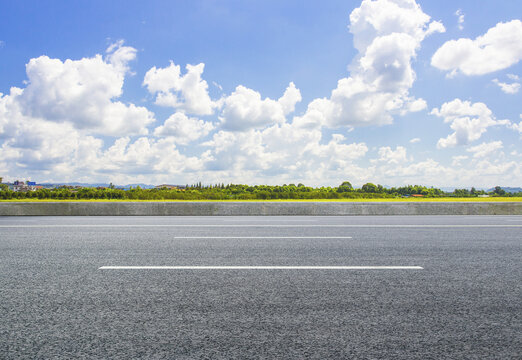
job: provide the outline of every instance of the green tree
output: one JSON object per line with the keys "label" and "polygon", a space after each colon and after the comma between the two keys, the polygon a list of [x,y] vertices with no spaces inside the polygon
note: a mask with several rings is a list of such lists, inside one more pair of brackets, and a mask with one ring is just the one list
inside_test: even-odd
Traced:
{"label": "green tree", "polygon": [[339,186],[343,186],[348,187],[351,189],[353,189],[352,185],[349,181],[345,181]]}
{"label": "green tree", "polygon": [[455,189],[453,193],[454,193],[455,196],[460,197],[466,197],[470,196],[470,192],[466,189]]}
{"label": "green tree", "polygon": [[378,186],[372,183],[367,183],[362,186],[361,190],[366,193],[377,193],[378,191]]}
{"label": "green tree", "polygon": [[494,189],[493,193],[497,195],[502,196],[506,194],[506,191],[501,188],[500,186],[496,186]]}
{"label": "green tree", "polygon": [[353,188],[350,182],[346,181],[345,181],[337,188],[336,192],[341,193],[345,193],[353,191]]}

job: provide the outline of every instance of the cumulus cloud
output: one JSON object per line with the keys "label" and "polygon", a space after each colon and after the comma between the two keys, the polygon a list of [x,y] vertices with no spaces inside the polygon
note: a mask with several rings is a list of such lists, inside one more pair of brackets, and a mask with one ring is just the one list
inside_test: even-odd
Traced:
{"label": "cumulus cloud", "polygon": [[[33,177],[35,173],[52,174],[59,174],[65,178],[72,176],[77,177],[81,169],[88,169],[92,177],[91,167],[97,163],[97,157],[103,144],[101,140],[85,134],[76,129],[71,122],[58,123],[24,115],[19,107],[18,98],[10,96],[0,97],[0,166],[6,174],[18,173],[27,171],[27,177]],[[21,89],[17,89],[18,94],[23,91]]]}
{"label": "cumulus cloud", "polygon": [[57,165],[69,161],[71,157],[78,147],[80,142],[89,139],[82,139],[70,124],[64,124],[50,123],[37,119],[32,119],[32,121],[24,121],[19,123],[11,137],[3,143],[0,149],[0,156],[4,161],[8,161],[22,168],[29,168],[34,171],[51,169]]}
{"label": "cumulus cloud", "polygon": [[164,138],[155,140],[147,137],[141,137],[132,142],[129,137],[124,137],[116,140],[113,145],[101,154],[96,169],[99,172],[110,172],[115,171],[121,174],[148,176],[160,174],[165,174],[174,175],[203,169],[203,164],[206,158],[188,157],[182,154],[176,149],[175,140],[171,138]]}
{"label": "cumulus cloud", "polygon": [[133,134],[147,134],[146,126],[154,121],[154,115],[145,108],[113,100],[121,96],[125,75],[128,71],[128,62],[135,58],[136,52],[135,48],[124,46],[122,42],[109,46],[105,59],[100,55],[90,58],[63,61],[43,56],[31,59],[26,66],[27,79],[27,86],[23,89],[12,88],[9,96],[13,97],[23,115],[58,123],[70,123],[74,128],[90,133],[100,133],[106,135]]}
{"label": "cumulus cloud", "polygon": [[473,104],[469,101],[463,101],[459,99],[454,99],[453,101],[445,103],[439,108],[434,108],[430,114],[444,118],[444,123],[451,123],[450,127],[454,132],[447,137],[439,139],[437,146],[439,148],[445,148],[468,144],[478,139],[486,132],[488,127],[499,125],[510,125],[509,120],[496,120],[492,112],[484,103],[478,102]]}
{"label": "cumulus cloud", "polygon": [[169,66],[164,68],[159,68],[153,67],[146,73],[143,84],[152,95],[156,95],[155,102],[157,105],[171,107],[190,114],[199,115],[208,115],[213,114],[216,103],[212,101],[208,93],[208,85],[206,81],[201,78],[205,66],[204,62],[197,65],[186,64],[186,74],[182,75],[180,66],[171,61]]}
{"label": "cumulus cloud", "polygon": [[388,164],[399,164],[407,162],[408,160],[406,148],[402,146],[397,146],[395,150],[390,147],[380,147],[378,151],[379,158],[371,161],[374,162],[384,162]]}
{"label": "cumulus cloud", "polygon": [[31,172],[55,176],[59,179],[80,179],[83,174],[91,179],[95,175],[97,167],[101,164],[103,141],[93,136],[99,134],[113,136],[147,134],[147,126],[154,121],[154,115],[145,108],[114,100],[121,96],[125,76],[130,70],[128,63],[136,57],[136,50],[119,42],[108,47],[104,58],[100,55],[78,60],[66,60],[52,59],[46,56],[31,59],[26,67],[28,79],[24,88],[13,87],[7,95],[0,94],[0,156],[5,171],[10,173],[22,171],[26,169]]}
{"label": "cumulus cloud", "polygon": [[[208,160],[204,154],[197,157],[187,157],[176,150],[176,144],[185,144],[209,133],[213,128],[212,124],[177,113],[172,116],[154,132],[159,139],[141,137],[132,142],[130,137],[118,137],[122,135],[147,134],[147,126],[155,119],[147,109],[131,104],[127,105],[113,100],[121,95],[124,78],[129,71],[128,62],[136,57],[136,50],[120,42],[108,47],[105,58],[100,55],[90,58],[63,61],[43,56],[29,61],[27,68],[28,79],[26,88],[12,88],[8,95],[0,94],[0,166],[7,171],[29,169],[33,173],[47,174],[51,178],[80,180],[84,174],[87,179],[104,176],[130,180],[134,175],[142,177],[142,182],[149,173],[160,177],[164,174],[176,174],[202,170],[204,162]],[[89,134],[98,134],[118,136],[109,149],[103,150],[103,141]]]}
{"label": "cumulus cloud", "polygon": [[282,97],[278,98],[278,102],[281,107],[284,114],[286,115],[290,113],[294,112],[296,104],[302,100],[301,94],[299,89],[297,89],[294,83],[290,82]]}
{"label": "cumulus cloud", "polygon": [[232,132],[221,130],[214,134],[211,140],[207,141],[203,145],[208,146],[211,159],[206,167],[214,172],[213,176],[220,176],[225,179],[234,178],[239,172],[243,179],[259,184],[260,179],[275,179],[279,183],[306,180],[307,184],[324,183],[326,179],[335,179],[336,183],[343,177],[350,175],[350,179],[362,179],[369,175],[368,170],[357,166],[355,162],[364,157],[368,150],[366,144],[361,142],[350,142],[341,134],[333,134],[328,141],[324,141],[322,133],[319,129],[305,129],[289,123],[273,125],[263,129],[252,129],[240,132]]}
{"label": "cumulus cloud", "polygon": [[497,79],[493,79],[492,82],[496,84],[504,93],[509,94],[517,94],[520,88],[520,83],[516,82],[510,83],[501,82]]}
{"label": "cumulus cloud", "polygon": [[[414,179],[423,183],[435,182],[435,185],[440,186],[470,186],[486,187],[492,184],[505,183],[517,183],[516,179],[520,178],[521,167],[517,162],[513,161],[502,162],[498,161],[493,162],[483,158],[470,161],[466,164],[460,163],[457,168],[447,167],[434,160],[429,159],[403,167],[398,167],[386,173],[391,177],[394,173],[400,176],[409,179]],[[461,161],[466,159],[460,158]]]}
{"label": "cumulus cloud", "polygon": [[70,173],[77,167],[70,164],[74,162],[83,163],[87,166],[91,165],[92,155],[101,147],[102,142],[94,137],[83,134],[74,127],[75,123],[67,122],[59,123],[41,118],[33,117],[25,114],[19,100],[24,90],[12,87],[10,95],[0,96],[0,166],[6,174],[23,172],[27,168],[27,176],[32,177],[35,172],[48,172],[61,169]]}
{"label": "cumulus cloud", "polygon": [[350,76],[339,80],[336,88],[332,92],[330,98],[315,99],[308,106],[306,113],[300,117],[296,117],[294,121],[305,127],[325,125],[330,127],[351,126],[380,125],[392,123],[394,114],[404,114],[425,109],[426,105],[425,100],[412,98],[408,93],[415,80],[416,75],[412,68],[412,63],[423,39],[434,32],[444,32],[445,28],[440,22],[434,21],[430,22],[430,18],[414,0],[363,0],[359,8],[354,9],[350,16],[349,28],[354,38],[354,44],[359,54],[350,67],[351,72]]}
{"label": "cumulus cloud", "polygon": [[175,139],[171,137],[155,139],[147,137],[140,137],[132,142],[130,137],[117,138],[107,149],[103,151],[103,141],[90,136],[81,136],[69,128],[64,129],[63,125],[53,124],[55,133],[46,131],[47,127],[38,127],[36,131],[32,129],[20,129],[20,136],[17,141],[6,141],[0,148],[0,168],[11,169],[15,166],[19,175],[26,167],[29,171],[28,176],[41,178],[56,179],[60,181],[93,181],[93,179],[104,179],[122,184],[129,183],[143,182],[147,183],[171,180],[177,176],[184,178],[195,172],[202,172],[205,168],[204,164],[210,160],[205,153],[198,156],[188,156],[180,152],[176,147]]}
{"label": "cumulus cloud", "polygon": [[498,161],[492,162],[486,159],[482,159],[472,164],[474,169],[470,169],[468,176],[472,174],[476,174],[485,179],[481,181],[485,184],[494,184],[510,182],[515,183],[519,182],[515,179],[519,179],[521,175],[521,168],[519,162],[511,161],[500,162]]}
{"label": "cumulus cloud", "polygon": [[473,157],[476,158],[482,158],[487,156],[499,149],[503,149],[503,145],[502,141],[494,141],[487,143],[485,142],[475,146],[469,148],[465,151],[471,152],[473,153]]}
{"label": "cumulus cloud", "polygon": [[518,183],[521,175],[522,166],[520,166],[520,162],[497,159],[492,160],[484,157],[474,157],[470,159],[467,155],[457,155],[452,158],[452,166],[446,166],[439,162],[430,158],[416,162],[412,162],[388,165],[386,164],[371,169],[371,178],[373,182],[403,184],[419,183],[429,185],[438,186],[453,186],[460,187],[465,186],[488,187],[492,184],[505,183],[510,183],[514,184]]}
{"label": "cumulus cloud", "polygon": [[[409,164],[404,166],[391,166],[383,168],[382,175],[389,177],[402,177],[412,179],[416,179],[416,181],[421,181],[421,179],[431,179],[430,182],[444,174],[448,174],[450,170],[442,165],[438,162],[432,159],[426,159],[426,160],[414,163]],[[429,183],[428,181],[423,183]]]}
{"label": "cumulus cloud", "polygon": [[417,99],[410,98],[405,104],[401,110],[400,113],[402,115],[406,115],[407,113],[418,112],[423,110],[427,108],[427,104],[425,100],[421,98]]}
{"label": "cumulus cloud", "polygon": [[421,139],[419,138],[413,138],[408,142],[413,143],[417,143],[421,141]]}
{"label": "cumulus cloud", "polygon": [[451,72],[448,75],[453,76],[459,73],[466,75],[482,75],[507,68],[519,62],[522,58],[522,21],[517,19],[505,23],[501,22],[494,27],[489,29],[484,35],[480,36],[473,40],[468,38],[461,38],[457,40],[451,40],[445,43],[436,51],[431,60],[431,64],[435,67],[442,70]]}
{"label": "cumulus cloud", "polygon": [[245,87],[241,85],[237,86],[234,92],[225,98],[223,102],[223,108],[219,118],[224,129],[234,131],[243,131],[255,128],[260,128],[275,124],[281,124],[285,122],[287,114],[294,111],[295,104],[301,100],[301,96],[300,92],[293,83],[290,83],[283,95],[277,101],[269,98],[262,99],[261,94],[254,90]]}
{"label": "cumulus cloud", "polygon": [[367,146],[364,142],[357,143],[345,144],[346,138],[343,134],[334,134],[329,142],[324,145],[317,143],[308,145],[305,150],[315,157],[330,161],[342,161],[337,165],[342,166],[342,163],[346,163],[356,159],[364,157],[368,150]]}
{"label": "cumulus cloud", "polygon": [[210,122],[206,122],[197,118],[189,117],[183,113],[179,112],[172,115],[166,120],[164,124],[158,127],[154,131],[154,135],[161,137],[173,137],[178,144],[185,145],[189,143],[205,136],[214,129],[214,125]]}

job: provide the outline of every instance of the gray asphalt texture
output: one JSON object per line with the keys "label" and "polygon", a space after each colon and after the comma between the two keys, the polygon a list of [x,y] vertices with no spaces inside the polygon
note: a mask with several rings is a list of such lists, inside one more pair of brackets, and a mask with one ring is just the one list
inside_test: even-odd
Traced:
{"label": "gray asphalt texture", "polygon": [[[433,359],[522,359],[522,216],[374,217],[0,217],[0,359],[90,358],[95,359]],[[104,265],[419,265],[425,270],[98,270]],[[253,239],[224,238],[176,239],[181,236],[349,236],[353,239]]]}

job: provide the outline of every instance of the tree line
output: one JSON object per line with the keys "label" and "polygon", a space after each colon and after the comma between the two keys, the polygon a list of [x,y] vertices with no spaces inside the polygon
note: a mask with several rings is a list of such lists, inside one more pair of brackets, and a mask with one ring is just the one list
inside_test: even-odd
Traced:
{"label": "tree line", "polygon": [[119,200],[247,200],[322,199],[381,199],[413,196],[434,197],[477,197],[481,195],[498,196],[522,196],[522,192],[516,193],[508,193],[498,186],[492,191],[488,193],[482,190],[470,189],[457,189],[449,193],[436,188],[419,185],[411,185],[389,188],[371,183],[366,183],[360,188],[354,188],[350,182],[346,181],[337,187],[310,187],[303,184],[265,185],[224,184],[206,185],[199,184],[189,185],[182,189],[145,189],[138,187],[127,190],[117,189],[112,186],[108,188],[94,188],[86,187],[78,189],[73,189],[66,187],[60,187],[52,189],[41,189],[34,191],[10,191],[5,184],[0,189],[0,199],[41,199],[74,200],[91,199],[110,200],[114,199]]}

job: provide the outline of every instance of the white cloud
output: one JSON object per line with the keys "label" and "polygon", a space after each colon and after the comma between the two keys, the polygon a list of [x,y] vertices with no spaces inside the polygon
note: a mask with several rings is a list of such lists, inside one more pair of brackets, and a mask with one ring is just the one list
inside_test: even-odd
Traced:
{"label": "white cloud", "polygon": [[124,40],[119,40],[108,47],[106,51],[107,55],[107,62],[111,64],[116,68],[122,73],[128,72],[130,70],[128,64],[128,63],[136,58],[137,49],[128,46],[124,46]]}
{"label": "white cloud", "polygon": [[143,84],[151,94],[156,95],[155,104],[162,106],[172,107],[176,109],[190,114],[201,115],[209,115],[213,113],[217,104],[210,99],[208,92],[208,85],[206,81],[201,78],[205,64],[201,63],[197,65],[186,65],[187,74],[181,75],[180,66],[171,61],[169,66],[165,68],[159,68],[153,67],[146,73]]}
{"label": "white cloud", "polygon": [[380,147],[378,151],[379,158],[371,161],[375,162],[384,162],[388,164],[399,164],[403,163],[408,162],[407,153],[406,149],[402,146],[397,146],[395,150],[390,147]]}
{"label": "white cloud", "polygon": [[492,141],[494,142],[484,143],[468,148],[466,151],[471,152],[473,153],[473,157],[476,158],[482,158],[487,156],[499,149],[503,148],[503,144],[502,141]]}
{"label": "white cloud", "polygon": [[267,182],[283,183],[305,181],[309,184],[318,184],[325,183],[325,179],[333,179],[334,183],[338,182],[349,173],[351,179],[362,179],[369,175],[369,171],[356,166],[354,162],[364,157],[368,150],[365,143],[347,143],[346,138],[340,134],[334,134],[328,142],[323,143],[321,131],[316,129],[305,129],[292,124],[285,123],[274,125],[262,130],[253,129],[241,132],[230,132],[222,130],[213,135],[212,139],[203,144],[210,148],[210,156],[213,160],[208,163],[207,169],[214,171],[213,176],[219,176],[223,179],[234,179],[239,173],[245,181],[249,180],[254,183]]}
{"label": "white cloud", "polygon": [[318,142],[320,138],[320,132],[313,133],[293,131],[288,124],[273,126],[263,130],[252,129],[239,132],[220,131],[213,135],[211,140],[203,144],[211,149],[213,161],[210,165],[214,170],[236,173],[252,172],[258,174],[281,174],[291,171],[290,167],[296,164],[303,156],[306,147]]}
{"label": "white cloud", "polygon": [[406,180],[402,183],[411,184],[412,182],[425,184],[427,185],[434,182],[437,179],[446,179],[451,176],[452,171],[431,158],[426,160],[406,165],[401,165],[385,166],[377,172],[377,177],[390,181],[393,178],[397,178]]}
{"label": "white cloud", "polygon": [[[156,176],[201,170],[205,157],[187,157],[179,153],[175,147],[176,140],[181,143],[198,131],[203,132],[210,128],[207,124],[188,135],[183,137],[184,126],[180,126],[178,138],[169,135],[166,139],[153,140],[143,137],[131,144],[128,137],[118,140],[108,150],[103,151],[103,141],[88,134],[95,133],[107,135],[147,133],[146,125],[154,119],[147,109],[110,100],[121,95],[124,77],[129,70],[127,62],[135,56],[135,50],[119,43],[110,47],[105,60],[99,55],[92,58],[62,61],[45,57],[32,59],[27,66],[28,84],[24,89],[12,88],[9,95],[0,95],[0,168],[8,173],[19,174],[27,170],[30,177],[44,176],[50,179],[78,181],[112,177],[131,180],[133,175],[144,177],[153,172]],[[120,158],[114,150],[123,146]]]}
{"label": "white cloud", "polygon": [[[518,131],[521,135],[522,133],[522,122],[521,120],[518,124],[514,123],[509,124],[508,127],[509,128],[513,130]],[[522,114],[521,113],[520,118],[522,118]]]}
{"label": "white cloud", "polygon": [[218,83],[214,81],[213,82],[212,81],[213,85],[221,91],[223,91],[223,87]]}
{"label": "white cloud", "polygon": [[452,157],[452,166],[460,166],[462,165],[462,161],[467,160],[469,157],[465,155],[457,155]]}
{"label": "white cloud", "polygon": [[458,26],[459,30],[463,30],[464,28],[464,20],[465,16],[460,8],[455,13],[458,19]]}
{"label": "white cloud", "polygon": [[437,68],[442,70],[449,71],[451,76],[460,72],[466,75],[482,75],[507,68],[519,62],[522,58],[522,21],[518,20],[514,20],[504,23],[498,23],[495,27],[491,28],[483,35],[478,37],[474,40],[467,38],[463,38],[456,40],[451,40],[445,43],[436,51],[431,60],[431,64]]}
{"label": "white cloud", "polygon": [[0,149],[0,168],[4,168],[10,174],[19,174],[28,168],[28,176],[40,181],[44,178],[60,181],[97,181],[116,182],[120,184],[141,182],[152,183],[159,181],[174,181],[181,177],[185,178],[196,172],[202,172],[205,168],[204,164],[210,160],[205,152],[199,156],[187,156],[183,154],[176,148],[175,139],[171,137],[161,138],[156,140],[146,137],[141,137],[132,142],[129,137],[118,138],[107,150],[102,150],[103,144],[101,140],[90,136],[81,136],[71,128],[67,128],[63,125],[46,123],[46,126],[24,127],[19,130],[19,136],[16,140],[4,142]]}
{"label": "white cloud", "polygon": [[456,186],[460,187],[465,186],[490,187],[494,184],[515,184],[519,183],[522,168],[518,161],[501,161],[496,158],[493,162],[484,158],[475,158],[465,162],[463,161],[469,159],[465,156],[455,156],[453,159],[453,167],[447,167],[432,159],[425,160],[405,166],[400,166],[388,167],[374,174],[376,178],[383,178],[389,181],[401,181],[405,184],[411,183],[411,181],[418,183],[437,186]]}
{"label": "white cloud", "polygon": [[[501,161],[493,162],[484,159],[482,159],[472,164],[474,168],[469,171],[468,175],[476,174],[476,181],[481,181],[485,184],[489,184],[510,183],[515,184],[519,183],[517,179],[520,179],[521,173],[521,168],[519,162],[514,161],[500,162]],[[485,180],[478,180],[479,176]]]}
{"label": "white cloud", "polygon": [[413,143],[417,143],[421,141],[421,139],[419,138],[413,138],[408,142]]}
{"label": "white cloud", "polygon": [[512,80],[515,81],[519,81],[520,79],[521,78],[517,75],[513,74],[507,74],[507,77]]}
{"label": "white cloud", "polygon": [[204,158],[188,157],[180,153],[176,148],[173,138],[166,138],[155,140],[145,137],[138,138],[133,142],[127,137],[116,139],[113,145],[109,148],[101,155],[96,169],[100,172],[109,172],[114,171],[124,175],[126,174],[130,175],[137,174],[147,176],[153,176],[159,174],[167,174],[171,175],[200,170],[203,168]]}
{"label": "white cloud", "polygon": [[143,107],[139,107],[132,104],[127,105],[113,100],[121,96],[125,75],[128,71],[128,62],[136,57],[136,52],[134,48],[125,46],[120,42],[110,46],[105,59],[100,55],[90,58],[84,58],[80,60],[69,60],[63,61],[43,56],[31,59],[26,66],[26,72],[28,77],[27,85],[24,89],[12,88],[10,95],[12,101],[9,109],[10,113],[3,113],[8,119],[16,117],[15,113],[20,112],[25,116],[57,123],[69,123],[85,133],[98,133],[106,135],[135,134],[147,134],[146,126],[154,121],[154,115]]}
{"label": "white cloud", "polygon": [[520,83],[514,82],[510,84],[502,82],[501,82],[497,79],[493,79],[492,82],[499,86],[499,87],[504,93],[509,94],[515,94],[519,91],[520,87]]}
{"label": "white cloud", "polygon": [[316,158],[324,159],[326,161],[342,161],[340,162],[345,163],[364,157],[368,150],[367,146],[364,142],[347,144],[343,143],[346,139],[344,135],[338,134],[333,134],[331,141],[324,145],[318,144],[311,144],[304,150],[308,150]]}
{"label": "white cloud", "polygon": [[214,129],[214,124],[195,118],[189,117],[182,113],[179,112],[172,115],[166,120],[164,124],[158,127],[154,131],[154,135],[162,137],[173,137],[176,143],[184,145],[196,140],[205,136]]}
{"label": "white cloud", "polygon": [[277,100],[268,98],[262,99],[260,93],[254,90],[245,87],[241,85],[237,86],[234,92],[225,98],[223,102],[223,108],[219,118],[224,129],[234,131],[244,131],[255,128],[262,128],[274,124],[281,124],[285,122],[287,113],[294,111],[295,104],[301,100],[301,95],[299,90],[295,88],[294,84],[290,83],[282,97]]}
{"label": "white cloud", "polygon": [[434,108],[431,114],[444,118],[444,123],[451,123],[450,127],[454,132],[447,137],[439,139],[437,146],[439,148],[445,148],[468,144],[480,138],[483,133],[488,129],[486,128],[497,125],[508,125],[511,123],[507,120],[496,120],[492,112],[484,103],[478,102],[473,104],[469,101],[463,101],[459,99],[454,100],[443,104],[440,109]]}
{"label": "white cloud", "polygon": [[0,157],[4,160],[23,168],[29,168],[35,170],[51,169],[58,164],[68,162],[78,146],[78,143],[82,140],[77,131],[74,130],[70,124],[60,124],[48,122],[37,119],[32,119],[29,121],[22,121],[17,124],[16,128],[9,139],[4,142],[0,150]]}
{"label": "white cloud", "polygon": [[3,168],[6,173],[15,174],[26,171],[27,177],[34,177],[36,173],[45,174],[60,174],[64,178],[72,176],[77,177],[80,169],[86,169],[90,172],[90,167],[97,164],[97,156],[103,144],[101,140],[83,134],[69,122],[59,123],[40,118],[36,118],[24,115],[20,110],[20,105],[16,94],[22,93],[22,89],[13,89],[12,95],[0,97],[0,158],[0,168],[3,163]]}
{"label": "white cloud", "polygon": [[421,98],[417,98],[419,99],[408,99],[400,113],[402,115],[413,112],[418,112],[423,110],[427,108],[427,104],[425,100]]}
{"label": "white cloud", "polygon": [[285,91],[282,97],[278,99],[278,103],[282,108],[283,113],[286,115],[290,113],[294,112],[296,104],[302,100],[300,90],[296,88],[294,83],[292,81]]}
{"label": "white cloud", "polygon": [[446,31],[440,22],[430,22],[430,17],[422,11],[419,5],[413,0],[363,0],[361,6],[351,12],[349,29],[354,38],[354,44],[359,54],[350,67],[351,75],[338,81],[337,88],[332,91],[330,98],[315,99],[308,106],[306,113],[302,116],[296,117],[294,121],[304,127],[310,127],[324,125],[331,127],[350,126],[381,125],[393,123],[393,115],[422,110],[427,106],[424,100],[410,97],[409,93],[416,76],[411,65],[423,39],[431,33]]}

